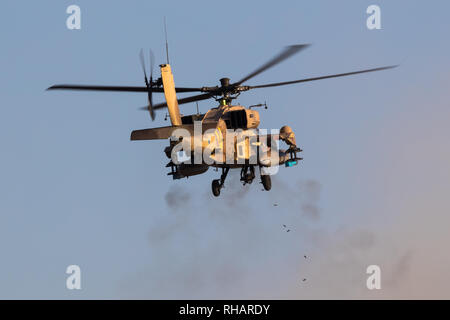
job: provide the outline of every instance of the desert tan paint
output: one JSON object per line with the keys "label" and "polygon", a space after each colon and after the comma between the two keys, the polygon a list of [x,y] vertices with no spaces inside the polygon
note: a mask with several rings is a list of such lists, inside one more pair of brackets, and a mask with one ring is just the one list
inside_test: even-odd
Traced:
{"label": "desert tan paint", "polygon": [[178,126],[182,124],[179,109],[178,103],[176,95],[175,86],[172,71],[171,73],[171,68],[169,64],[164,64],[166,65],[161,65],[161,76],[162,78],[165,97],[167,104],[170,118],[173,126]]}

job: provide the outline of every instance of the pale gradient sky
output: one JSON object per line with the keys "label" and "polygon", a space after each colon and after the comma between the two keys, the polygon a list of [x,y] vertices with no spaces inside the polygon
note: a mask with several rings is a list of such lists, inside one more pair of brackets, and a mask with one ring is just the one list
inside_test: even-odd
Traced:
{"label": "pale gradient sky", "polygon": [[[450,176],[449,124],[450,43],[448,39],[450,3],[443,1],[260,1],[256,2],[170,1],[32,1],[3,1],[0,20],[2,47],[0,51],[0,253],[0,298],[382,298],[450,298],[449,204]],[[210,181],[220,175],[212,170],[203,175],[176,181],[166,175],[165,141],[129,142],[131,130],[167,125],[161,111],[153,124],[147,114],[137,109],[146,103],[145,94],[119,93],[45,92],[49,85],[61,83],[144,85],[137,55],[141,47],[153,48],[158,64],[165,61],[163,17],[167,17],[172,69],[178,86],[214,86],[222,76],[237,80],[279,52],[284,46],[297,43],[313,43],[309,49],[248,82],[252,84],[281,81],[401,63],[397,70],[243,93],[237,101],[245,106],[266,101],[270,109],[261,111],[261,128],[278,128],[288,123],[296,132],[298,144],[304,149],[304,160],[299,166],[280,170],[270,192],[262,192],[258,183],[242,188],[235,174],[230,176],[219,200],[211,196]],[[66,266],[77,263],[82,269],[82,291],[70,291],[65,288]],[[382,291],[367,291],[365,268],[372,263],[382,267]],[[71,31],[66,28],[66,9],[72,3],[82,7],[82,30]],[[366,7],[377,3],[382,9],[382,31],[366,29]],[[199,102],[201,112],[216,105],[213,100]],[[195,112],[195,103],[182,106],[183,113]],[[182,201],[170,202],[172,193],[178,193]],[[293,231],[286,233],[281,224],[287,224]]]}

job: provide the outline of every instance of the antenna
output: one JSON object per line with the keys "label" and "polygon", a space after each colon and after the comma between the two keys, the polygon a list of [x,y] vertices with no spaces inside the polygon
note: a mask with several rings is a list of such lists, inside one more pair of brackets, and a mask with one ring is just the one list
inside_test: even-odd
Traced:
{"label": "antenna", "polygon": [[249,109],[257,107],[265,107],[263,108],[268,109],[268,107],[266,101],[263,103],[262,103],[254,105],[249,106]]}
{"label": "antenna", "polygon": [[196,103],[197,112],[197,116],[199,113],[198,100]]}
{"label": "antenna", "polygon": [[166,18],[164,15],[164,25],[165,37],[166,53],[167,64],[169,64],[169,57],[168,44],[167,29],[166,22]]}

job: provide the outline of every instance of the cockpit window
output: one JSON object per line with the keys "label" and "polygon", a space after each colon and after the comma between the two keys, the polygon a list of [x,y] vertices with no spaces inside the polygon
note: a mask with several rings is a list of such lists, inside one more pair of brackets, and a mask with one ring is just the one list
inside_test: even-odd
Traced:
{"label": "cockpit window", "polygon": [[232,111],[228,112],[229,121],[226,121],[227,127],[229,129],[247,129],[247,118],[245,110],[239,110],[235,111]]}

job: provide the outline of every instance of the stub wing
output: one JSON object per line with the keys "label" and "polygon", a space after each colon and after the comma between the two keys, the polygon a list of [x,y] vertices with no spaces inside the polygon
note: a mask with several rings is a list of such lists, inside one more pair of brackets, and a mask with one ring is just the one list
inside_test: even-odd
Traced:
{"label": "stub wing", "polygon": [[[166,139],[170,138],[175,130],[185,129],[189,132],[192,137],[195,133],[193,124],[184,124],[186,125],[175,126],[171,126],[155,128],[136,130],[132,131],[130,139],[133,141],[140,140],[151,140]],[[207,130],[216,128],[217,123],[209,123],[207,124],[202,124],[202,130],[203,132]]]}

